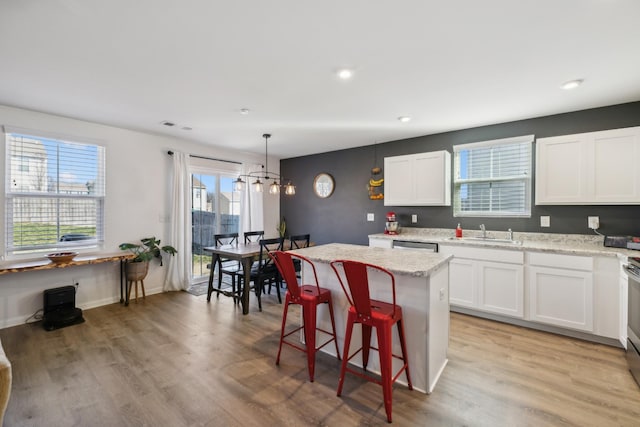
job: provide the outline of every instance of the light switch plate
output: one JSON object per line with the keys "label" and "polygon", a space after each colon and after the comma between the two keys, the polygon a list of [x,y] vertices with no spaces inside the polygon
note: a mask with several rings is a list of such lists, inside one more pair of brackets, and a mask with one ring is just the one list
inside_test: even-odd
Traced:
{"label": "light switch plate", "polygon": [[374,213],[368,213],[367,216],[367,221],[371,222],[374,221]]}
{"label": "light switch plate", "polygon": [[417,214],[412,214],[411,218],[411,222],[413,223],[417,223]]}
{"label": "light switch plate", "polygon": [[540,216],[540,226],[543,227],[550,227],[550,216]]}

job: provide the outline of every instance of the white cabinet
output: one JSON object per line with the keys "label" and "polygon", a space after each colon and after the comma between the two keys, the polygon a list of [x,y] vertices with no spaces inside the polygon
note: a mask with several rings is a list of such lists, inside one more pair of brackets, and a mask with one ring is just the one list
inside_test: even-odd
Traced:
{"label": "white cabinet", "polygon": [[391,157],[384,158],[384,206],[451,206],[451,160],[450,153],[446,151],[431,152]]}
{"label": "white cabinet", "polygon": [[538,139],[536,143],[536,204],[560,205],[583,204],[640,204],[640,170],[637,166],[640,161],[640,127],[627,128]]}
{"label": "white cabinet", "polygon": [[594,312],[593,259],[589,257],[541,253],[529,253],[529,320],[564,327],[590,332],[594,332]]}
{"label": "white cabinet", "polygon": [[369,237],[369,245],[370,247],[391,248],[393,247],[393,241],[394,240],[390,239],[375,237]]}
{"label": "white cabinet", "polygon": [[524,318],[524,287],[523,268],[524,256],[522,252],[494,249],[487,249],[471,247],[440,245],[440,252],[454,255],[449,267],[450,305],[464,307],[519,318]]}

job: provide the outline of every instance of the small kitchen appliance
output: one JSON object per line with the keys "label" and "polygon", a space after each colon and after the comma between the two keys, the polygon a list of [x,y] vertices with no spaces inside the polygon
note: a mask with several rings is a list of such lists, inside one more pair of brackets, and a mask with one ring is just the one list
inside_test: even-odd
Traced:
{"label": "small kitchen appliance", "polygon": [[387,212],[386,216],[385,229],[384,234],[395,235],[399,234],[398,233],[399,225],[397,221],[396,220],[396,216],[395,212]]}

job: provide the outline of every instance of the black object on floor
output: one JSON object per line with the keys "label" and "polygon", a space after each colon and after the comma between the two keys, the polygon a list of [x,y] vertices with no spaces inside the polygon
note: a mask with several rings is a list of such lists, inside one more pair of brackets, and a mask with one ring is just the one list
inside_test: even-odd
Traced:
{"label": "black object on floor", "polygon": [[43,328],[48,331],[65,327],[84,322],[84,320],[81,309],[75,307],[75,298],[76,288],[73,286],[66,286],[62,287],[50,289],[44,291],[43,324]]}

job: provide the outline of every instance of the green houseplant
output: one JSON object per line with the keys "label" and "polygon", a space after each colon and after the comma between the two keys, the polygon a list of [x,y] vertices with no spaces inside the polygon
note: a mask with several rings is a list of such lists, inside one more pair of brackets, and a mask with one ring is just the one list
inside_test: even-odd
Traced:
{"label": "green houseplant", "polygon": [[162,251],[173,256],[177,253],[176,249],[170,245],[160,246],[161,241],[153,237],[140,239],[141,244],[129,243],[121,243],[118,247],[122,250],[129,250],[134,256],[125,264],[125,272],[128,281],[143,280],[148,271],[149,262],[154,258],[159,258],[162,266]]}

